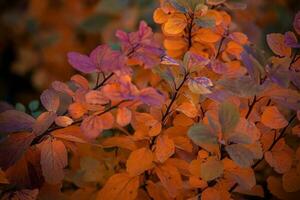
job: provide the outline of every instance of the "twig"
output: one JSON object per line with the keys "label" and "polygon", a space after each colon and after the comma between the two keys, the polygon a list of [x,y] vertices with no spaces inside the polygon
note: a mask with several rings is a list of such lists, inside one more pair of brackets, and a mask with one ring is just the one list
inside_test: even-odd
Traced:
{"label": "twig", "polygon": [[188,78],[189,74],[190,73],[186,73],[184,77],[184,78],[181,83],[178,87],[178,89],[176,86],[175,92],[171,100],[170,104],[169,104],[165,113],[162,118],[162,120],[163,124],[171,111],[172,106],[176,100],[179,94],[180,89],[181,89]]}
{"label": "twig", "polygon": [[103,86],[104,86],[104,84],[115,74],[113,72],[111,73],[106,77],[104,78],[100,84],[95,86],[94,89],[94,90],[98,89]]}

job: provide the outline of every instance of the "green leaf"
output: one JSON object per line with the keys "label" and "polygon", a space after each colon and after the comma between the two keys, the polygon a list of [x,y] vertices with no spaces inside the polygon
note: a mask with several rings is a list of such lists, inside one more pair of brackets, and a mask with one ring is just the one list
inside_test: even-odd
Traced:
{"label": "green leaf", "polygon": [[207,144],[209,145],[212,144],[218,144],[218,140],[216,135],[213,133],[211,131],[209,127],[200,123],[193,125],[188,131],[188,137],[196,144],[204,148],[206,148],[202,146]]}
{"label": "green leaf", "polygon": [[188,11],[187,7],[185,7],[183,3],[182,4],[181,0],[169,0],[170,3],[174,8],[183,13],[187,13]]}
{"label": "green leaf", "polygon": [[195,21],[196,24],[201,27],[206,28],[211,28],[215,27],[216,23],[215,20],[216,19],[210,16],[202,16],[198,18]]}
{"label": "green leaf", "polygon": [[249,167],[253,164],[253,160],[255,157],[254,153],[248,148],[242,144],[234,144],[230,145],[225,147],[225,148],[229,155],[232,160],[240,166],[243,167]]}
{"label": "green leaf", "polygon": [[221,125],[222,133],[226,135],[225,136],[229,134],[234,130],[238,123],[240,118],[239,111],[236,105],[229,103],[225,102],[227,103],[222,103],[220,106],[218,116],[219,116],[219,120]]}
{"label": "green leaf", "polygon": [[225,79],[218,81],[218,84],[222,86],[227,90],[235,95],[239,96],[240,97],[246,97],[244,98],[252,97],[256,94],[260,92],[262,90],[262,86],[261,86],[253,81],[250,77],[239,77],[241,78],[231,79]]}
{"label": "green leaf", "polygon": [[209,157],[206,162],[201,165],[201,171],[200,175],[202,179],[206,181],[210,181],[215,179],[219,177],[223,174],[224,168],[223,163],[215,157]]}
{"label": "green leaf", "polygon": [[22,112],[26,112],[26,107],[21,103],[16,103],[15,108],[17,110]]}
{"label": "green leaf", "polygon": [[28,107],[32,113],[33,112],[36,111],[39,107],[40,103],[38,102],[40,101],[35,100],[31,101],[28,105]]}

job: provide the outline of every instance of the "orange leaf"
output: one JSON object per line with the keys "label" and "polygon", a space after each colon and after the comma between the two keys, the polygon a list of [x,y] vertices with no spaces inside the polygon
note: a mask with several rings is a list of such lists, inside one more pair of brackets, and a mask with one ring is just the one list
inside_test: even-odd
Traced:
{"label": "orange leaf", "polygon": [[168,18],[168,16],[161,8],[157,8],[154,12],[153,16],[154,22],[158,24],[162,24],[166,22],[167,22]]}
{"label": "orange leaf", "polygon": [[291,169],[291,170],[284,174],[282,178],[283,183],[283,187],[286,192],[295,192],[299,190],[300,190],[300,174],[298,174],[296,169]]}
{"label": "orange leaf", "polygon": [[193,118],[197,116],[198,115],[198,111],[194,104],[193,104],[189,102],[183,102],[176,110],[181,112],[187,116],[191,118]]}
{"label": "orange leaf", "polygon": [[128,159],[126,164],[127,170],[128,173],[132,176],[140,175],[141,174],[145,171],[154,167],[153,162],[153,156],[152,151],[147,148],[140,148],[140,149],[133,151],[130,155]]}
{"label": "orange leaf", "polygon": [[161,185],[153,183],[152,181],[148,181],[146,187],[149,194],[154,200],[170,200],[170,197],[168,193]]}
{"label": "orange leaf", "polygon": [[207,187],[207,182],[196,177],[192,176],[189,178],[189,183],[190,187],[195,188],[202,188],[202,189],[206,187]]}
{"label": "orange leaf", "polygon": [[137,145],[136,144],[132,138],[128,136],[114,136],[116,137],[111,137],[104,140],[101,144],[104,147],[110,148],[111,147],[118,147],[126,149],[132,150],[132,151],[137,149]]}
{"label": "orange leaf", "polygon": [[261,117],[261,122],[265,125],[270,128],[277,129],[283,128],[283,127],[287,126],[288,122],[287,121],[284,117],[279,111],[276,106],[269,106],[267,107],[266,107]]}
{"label": "orange leaf", "polygon": [[195,40],[199,42],[210,43],[214,43],[220,40],[221,38],[222,37],[218,34],[217,34],[210,29],[206,28],[203,28],[199,29],[195,37]]}
{"label": "orange leaf", "polygon": [[131,111],[127,108],[125,107],[121,107],[123,108],[118,108],[117,112],[117,116],[116,120],[119,125],[124,126],[128,125],[130,123],[132,115]]}
{"label": "orange leaf", "polygon": [[270,166],[274,168],[275,171],[281,174],[286,172],[289,171],[292,165],[293,159],[293,152],[285,143],[283,139],[279,140],[281,141],[278,141],[274,148],[270,151],[265,152],[264,157],[265,155],[265,159]]}
{"label": "orange leaf", "polygon": [[284,40],[284,35],[279,33],[272,33],[267,35],[267,42],[272,51],[277,55],[282,56],[289,57],[291,54],[291,48],[290,48],[285,44]]}
{"label": "orange leaf", "polygon": [[177,168],[169,164],[164,164],[164,165],[156,167],[155,170],[156,173],[160,180],[162,184],[166,189],[171,197],[175,198],[183,187],[183,183],[181,177],[181,176]]}
{"label": "orange leaf", "polygon": [[167,21],[164,25],[163,27],[163,31],[167,34],[171,35],[175,35],[180,33],[183,32],[183,31],[187,25],[186,17],[182,14],[178,13],[174,13],[176,14],[171,15]]}
{"label": "orange leaf", "polygon": [[222,200],[222,198],[220,192],[214,188],[209,188],[205,189],[202,193],[201,198],[201,200]]}
{"label": "orange leaf", "polygon": [[157,139],[155,151],[155,155],[158,161],[162,163],[164,162],[175,153],[175,145],[173,141],[174,140],[169,139],[167,135],[160,135]]}
{"label": "orange leaf", "polygon": [[120,173],[112,176],[109,179],[104,186],[100,191],[97,196],[97,200],[120,200],[118,199],[127,200],[135,200],[137,196],[139,184],[139,177],[137,176],[133,177],[131,176],[127,173]]}
{"label": "orange leaf", "polygon": [[38,145],[39,148],[41,152],[41,166],[43,175],[46,181],[47,182],[51,184],[55,184],[60,182],[64,177],[64,173],[63,168],[67,166],[68,159],[67,158],[67,151],[64,145],[61,141],[54,139],[49,138]]}

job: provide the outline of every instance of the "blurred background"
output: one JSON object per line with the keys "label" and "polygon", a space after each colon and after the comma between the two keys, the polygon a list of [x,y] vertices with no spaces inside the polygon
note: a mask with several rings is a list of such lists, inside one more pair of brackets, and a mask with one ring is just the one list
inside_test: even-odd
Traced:
{"label": "blurred background", "polygon": [[[108,43],[116,46],[114,34],[117,29],[122,29],[128,31],[132,31],[136,29],[140,20],[145,20],[156,31],[160,31],[159,26],[154,24],[152,17],[153,10],[159,5],[159,0],[0,0],[0,101],[5,101],[18,106],[26,106],[39,97],[42,90],[48,87],[53,80],[67,81],[74,72],[67,62],[66,54],[70,51],[79,51],[83,53],[87,53],[101,43]],[[236,22],[236,26],[249,36],[250,40],[262,48],[266,49],[265,40],[265,34],[272,32],[284,32],[291,29],[293,17],[300,8],[300,4],[299,0],[246,0],[248,5],[247,9],[242,11],[233,12],[233,21]]]}

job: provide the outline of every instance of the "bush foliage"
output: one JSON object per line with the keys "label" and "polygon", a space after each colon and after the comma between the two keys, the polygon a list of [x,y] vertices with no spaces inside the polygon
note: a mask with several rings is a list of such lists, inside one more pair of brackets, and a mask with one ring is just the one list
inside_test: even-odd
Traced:
{"label": "bush foliage", "polygon": [[[202,200],[257,199],[262,198],[297,199],[300,195],[300,150],[299,146],[300,128],[300,73],[299,44],[297,38],[300,34],[300,11],[296,14],[293,24],[294,30],[283,33],[272,33],[267,35],[266,40],[274,55],[269,58],[253,44],[249,41],[247,35],[240,33],[231,20],[231,13],[244,8],[243,4],[230,0],[166,0],[154,11],[153,20],[160,25],[164,36],[162,41],[144,21],[140,22],[138,31],[129,33],[118,30],[115,35],[119,42],[120,49],[105,44],[97,46],[88,56],[77,52],[69,52],[67,56],[69,64],[80,73],[73,76],[68,83],[56,81],[40,95],[40,101],[43,107],[40,112],[30,114],[7,107],[2,107],[0,117],[0,132],[8,134],[0,143],[0,178],[2,199],[61,199],[136,200],[149,199],[160,200],[177,199]],[[96,75],[98,80],[89,82],[84,76],[91,74]],[[39,109],[38,101],[29,107],[33,111]]]}

